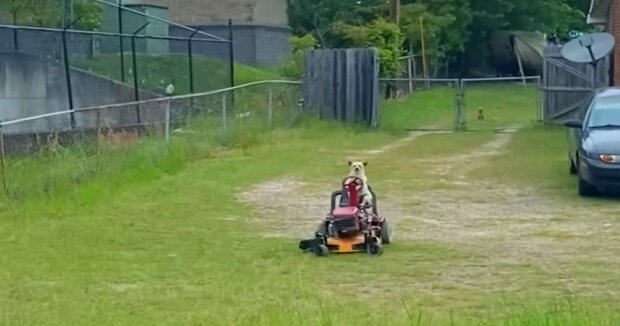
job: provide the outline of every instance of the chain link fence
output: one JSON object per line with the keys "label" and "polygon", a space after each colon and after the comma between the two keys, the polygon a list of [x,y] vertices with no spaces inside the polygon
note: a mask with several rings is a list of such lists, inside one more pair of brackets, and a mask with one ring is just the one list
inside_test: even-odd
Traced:
{"label": "chain link fence", "polygon": [[383,96],[383,100],[381,104],[381,125],[385,128],[418,130],[425,129],[452,130],[456,122],[457,109],[456,105],[459,92],[459,79],[407,79],[381,79],[380,86]]}
{"label": "chain link fence", "polygon": [[[154,164],[161,168],[174,167],[175,160],[185,161],[191,155],[203,155],[219,147],[234,147],[244,150],[262,140],[261,135],[270,130],[293,127],[303,112],[299,102],[302,96],[301,83],[289,81],[264,81],[211,92],[145,100],[128,103],[89,107],[73,111],[65,111],[0,123],[0,160],[2,196],[7,202],[24,200],[35,197],[47,198],[59,193],[72,191],[94,177],[113,171],[119,172],[126,171],[148,171]],[[71,124],[71,120],[75,121],[75,129]]]}
{"label": "chain link fence", "polygon": [[381,79],[381,89],[383,97],[381,115],[382,113],[381,125],[388,128],[415,130],[490,130],[523,127],[542,120],[542,105],[541,78],[537,76],[527,77],[452,79]]}
{"label": "chain link fence", "polygon": [[520,78],[487,78],[461,79],[462,109],[459,128],[468,130],[504,129],[520,128],[542,120],[542,106],[541,77],[536,76]]}

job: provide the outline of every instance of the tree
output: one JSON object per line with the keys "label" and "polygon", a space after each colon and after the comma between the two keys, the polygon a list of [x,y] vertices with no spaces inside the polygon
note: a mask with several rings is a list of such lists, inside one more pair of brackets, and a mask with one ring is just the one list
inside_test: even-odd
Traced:
{"label": "tree", "polygon": [[291,57],[284,63],[280,69],[282,73],[285,77],[294,78],[296,79],[301,77],[303,73],[304,69],[304,59],[305,51],[316,47],[317,43],[316,39],[312,35],[308,34],[301,37],[294,36],[290,38],[290,43],[292,51]]}
{"label": "tree", "polygon": [[[42,27],[63,27],[62,16],[63,18],[63,9],[58,0],[12,0],[10,11],[14,19],[14,24],[31,25]],[[73,0],[75,20],[75,24],[71,27],[78,29],[92,30],[98,28],[101,24],[103,11],[101,6],[88,0]],[[68,7],[64,9],[68,11]]]}
{"label": "tree", "polygon": [[350,25],[343,23],[338,23],[335,27],[342,39],[346,41],[349,47],[372,47],[377,48],[380,62],[380,74],[385,77],[394,76],[399,73],[402,69],[399,59],[402,53],[402,35],[399,26],[380,18],[366,25]]}
{"label": "tree", "polygon": [[368,13],[362,10],[384,2],[380,0],[287,0],[289,20],[295,34],[299,36],[311,34],[316,38],[323,47],[330,47],[334,42],[329,38],[334,31],[334,24],[341,22],[352,24],[366,23],[371,20]]}

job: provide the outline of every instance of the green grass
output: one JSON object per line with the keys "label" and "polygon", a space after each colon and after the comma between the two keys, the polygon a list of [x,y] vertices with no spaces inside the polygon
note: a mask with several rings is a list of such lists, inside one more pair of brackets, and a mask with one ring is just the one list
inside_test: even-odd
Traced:
{"label": "green grass", "polygon": [[[496,128],[520,126],[529,127],[537,120],[538,92],[534,86],[491,84],[479,84],[475,82],[469,82],[464,89],[464,117],[463,121],[467,128],[489,130]],[[383,107],[381,125],[387,129],[405,129],[428,128],[453,130],[456,122],[456,87],[435,87],[430,89],[422,89],[415,91],[413,95],[402,99],[381,103]],[[485,115],[485,120],[478,120],[478,108],[483,108]]]}
{"label": "green grass", "polygon": [[417,92],[412,96],[403,99],[387,101],[382,102],[382,109],[381,126],[386,129],[399,130],[414,128],[431,127],[447,129],[453,129],[455,121],[454,117],[456,100],[454,88],[444,87],[427,90],[422,90]]}
{"label": "green grass", "polygon": [[575,183],[573,178],[568,177],[567,148],[567,134],[565,129],[561,127],[536,127],[522,130],[515,136],[515,140],[510,143],[507,152],[503,155],[491,158],[485,168],[474,173],[473,177],[486,178],[492,178],[498,181],[511,184],[526,185],[534,182],[539,189],[546,192],[569,196],[575,196]]}
{"label": "green grass", "polygon": [[[362,255],[341,256],[321,259],[297,252],[297,240],[262,236],[263,227],[251,222],[260,213],[259,208],[238,203],[237,193],[255,184],[286,176],[337,184],[350,150],[363,160],[362,150],[378,148],[400,139],[392,131],[415,120],[418,114],[399,104],[384,116],[392,122],[391,128],[370,132],[359,128],[309,119],[300,120],[296,128],[281,128],[268,132],[254,130],[244,138],[225,140],[210,121],[193,125],[194,133],[176,134],[170,147],[149,139],[130,148],[97,152],[84,146],[35,159],[22,158],[11,162],[12,183],[26,196],[0,211],[0,323],[10,325],[331,325],[484,325],[539,326],[615,325],[620,319],[615,302],[604,298],[566,294],[553,273],[527,261],[487,267],[486,256],[467,247],[416,239],[394,242],[378,260]],[[503,155],[461,164],[474,166],[468,178],[516,185],[536,183],[546,191],[567,192],[571,185],[565,169],[562,130],[533,128],[518,132]],[[426,135],[369,159],[373,177],[383,196],[409,196],[413,199],[434,189],[422,188],[435,179],[424,160],[439,160],[469,153],[495,137],[491,132]],[[453,111],[434,109],[433,103],[448,103],[429,96],[427,123],[447,122]],[[475,270],[473,285],[451,279],[448,274]],[[54,190],[47,195],[31,180],[47,180]],[[592,277],[593,270],[584,262],[574,276]],[[94,154],[105,162],[106,170],[98,172]],[[497,277],[502,283],[491,283]],[[233,148],[220,148],[225,143]]]}
{"label": "green grass", "polygon": [[[539,101],[541,94],[536,85],[530,85],[524,86],[518,83],[508,84],[487,85],[477,82],[465,83],[464,92],[465,96],[466,112],[465,112],[467,127],[473,129],[484,128],[488,129],[497,127],[518,126],[531,126],[537,119]],[[478,112],[479,108],[484,110],[485,120],[478,120]]]}
{"label": "green grass", "polygon": [[[176,93],[181,94],[189,93],[189,68],[188,57],[181,55],[153,55],[137,54],[137,60],[138,72],[140,87],[153,90],[164,90],[169,83],[174,82]],[[194,92],[201,92],[210,91],[230,87],[230,69],[227,62],[210,58],[205,56],[196,55],[193,60],[194,72]],[[93,59],[77,61],[72,64],[76,67],[121,81],[121,68],[119,55],[99,55]],[[235,84],[239,85],[256,81],[272,79],[279,79],[277,74],[269,71],[263,70],[240,64],[235,64]],[[133,84],[132,55],[125,54],[126,79],[127,83]]]}

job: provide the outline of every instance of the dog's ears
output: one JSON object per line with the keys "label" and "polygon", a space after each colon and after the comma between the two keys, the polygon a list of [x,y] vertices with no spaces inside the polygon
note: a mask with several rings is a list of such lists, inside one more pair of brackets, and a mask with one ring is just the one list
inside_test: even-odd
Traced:
{"label": "dog's ears", "polygon": [[348,161],[348,166],[351,166],[353,162],[352,161]]}
{"label": "dog's ears", "polygon": [[368,163],[365,161],[363,163],[364,166],[367,166]]}

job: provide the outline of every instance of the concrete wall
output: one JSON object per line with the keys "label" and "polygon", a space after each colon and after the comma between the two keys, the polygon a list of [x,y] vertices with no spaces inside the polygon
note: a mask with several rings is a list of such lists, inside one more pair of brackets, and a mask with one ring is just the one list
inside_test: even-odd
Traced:
{"label": "concrete wall", "polygon": [[[168,24],[133,12],[123,11],[122,15],[123,23],[123,34],[132,34],[147,22],[150,24],[137,35],[168,36],[169,31]],[[158,39],[136,39],[136,48],[137,52],[146,52],[154,54],[169,52],[169,41]],[[101,30],[110,33],[118,33],[119,29],[117,8],[105,5]],[[105,53],[113,53],[120,52],[119,37],[105,36],[99,38],[101,51]],[[127,7],[134,10],[153,16],[168,19],[168,12],[166,8],[147,6],[128,5]],[[123,47],[124,52],[131,52],[131,38],[124,38]]]}
{"label": "concrete wall", "polygon": [[273,1],[271,0],[125,0],[123,4],[136,3],[148,3],[153,5],[162,6],[169,8],[170,18],[176,22],[185,25],[200,25],[227,21],[229,18],[235,21],[246,22],[252,21],[255,2],[266,1]]}
{"label": "concrete wall", "polygon": [[289,26],[288,16],[287,9],[287,0],[258,0],[255,1],[252,21],[257,23],[264,24],[280,26]]}
{"label": "concrete wall", "polygon": [[[40,58],[59,62],[62,58],[62,34],[59,32],[52,32],[25,30],[21,30],[16,33],[11,29],[4,29],[0,28],[0,52],[10,52],[18,50],[20,52],[36,55]],[[91,58],[94,53],[94,48],[93,37],[89,35],[68,35],[68,50],[72,58]],[[17,42],[14,41],[17,34]]]}
{"label": "concrete wall", "polygon": [[[0,53],[0,120],[4,121],[65,110],[69,108],[65,74],[63,66],[59,64],[45,62],[34,56],[21,53]],[[77,69],[71,69],[71,76],[74,104],[76,108],[118,103],[129,102],[134,99],[133,87]],[[38,121],[11,126],[4,130],[7,133],[25,133],[59,131],[70,128],[70,116],[60,117],[43,119]],[[86,128],[94,123],[94,115],[86,114],[76,115],[77,128]],[[110,121],[133,120],[135,116],[130,110],[125,110],[122,114],[117,110],[108,117]],[[151,92],[141,91],[141,99],[153,98],[159,96]]]}
{"label": "concrete wall", "polygon": [[[289,39],[293,32],[288,28],[256,25],[250,24],[235,24],[233,27],[233,41],[235,60],[236,62],[248,65],[273,66],[278,64],[285,60],[290,53]],[[225,43],[216,43],[194,42],[194,53],[206,55],[224,60],[228,60],[229,52],[229,46]],[[228,39],[229,30],[227,25],[205,25],[203,26],[192,26],[192,27],[217,36]],[[171,52],[178,53],[186,53],[187,49],[186,45],[182,43],[171,43]],[[190,32],[176,27],[171,27],[170,35],[185,37],[189,36]]]}

